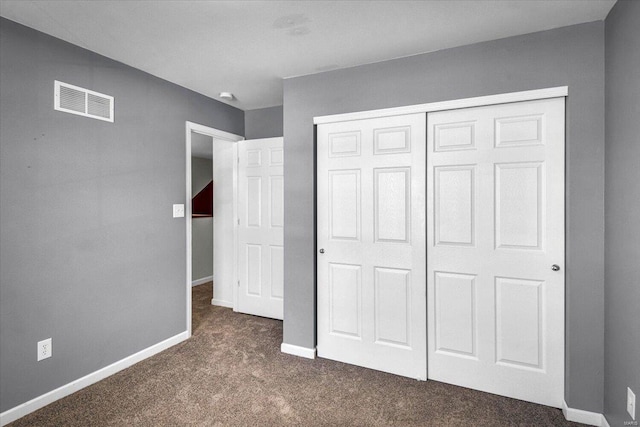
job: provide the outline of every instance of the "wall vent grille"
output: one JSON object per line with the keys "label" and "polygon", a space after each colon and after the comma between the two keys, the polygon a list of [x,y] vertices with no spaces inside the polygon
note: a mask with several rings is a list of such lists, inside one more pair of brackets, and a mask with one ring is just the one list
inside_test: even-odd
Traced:
{"label": "wall vent grille", "polygon": [[55,80],[55,99],[54,106],[55,110],[111,122],[114,122],[114,98],[110,96]]}

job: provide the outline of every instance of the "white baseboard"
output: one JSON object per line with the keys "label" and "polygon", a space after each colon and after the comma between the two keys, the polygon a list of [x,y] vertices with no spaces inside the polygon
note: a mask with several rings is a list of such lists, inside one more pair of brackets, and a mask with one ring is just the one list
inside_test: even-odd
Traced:
{"label": "white baseboard", "polygon": [[0,414],[0,426],[4,426],[55,401],[67,396],[77,391],[100,381],[105,378],[131,366],[177,344],[188,339],[188,332],[186,331],[160,342],[103,368],[42,395],[8,410]]}
{"label": "white baseboard", "polygon": [[213,276],[208,276],[206,277],[205,277],[192,281],[192,287],[195,286],[196,286],[209,282],[213,281]]}
{"label": "white baseboard", "polygon": [[229,308],[233,308],[233,303],[231,302],[226,301],[213,298],[211,301],[212,306],[213,305],[225,307]]}
{"label": "white baseboard", "polygon": [[316,355],[316,348],[309,348],[283,343],[281,345],[281,352],[305,358],[311,359],[315,359]]}
{"label": "white baseboard", "polygon": [[578,409],[570,408],[568,407],[567,403],[563,401],[562,410],[565,417],[568,421],[572,421],[594,426],[605,427],[610,427],[606,419],[603,414]]}

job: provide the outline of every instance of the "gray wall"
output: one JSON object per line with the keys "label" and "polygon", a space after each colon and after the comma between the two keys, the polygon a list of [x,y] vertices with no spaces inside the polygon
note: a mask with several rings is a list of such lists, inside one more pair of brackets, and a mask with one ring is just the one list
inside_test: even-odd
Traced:
{"label": "gray wall", "polygon": [[[606,227],[605,252],[605,371],[604,410],[610,426],[618,426],[631,419],[626,410],[626,390],[628,386],[636,393],[636,405],[640,404],[640,262],[640,129],[640,2],[619,0],[606,18],[606,152],[605,223]],[[640,409],[636,408],[636,420],[640,419]]]}
{"label": "gray wall", "polygon": [[245,111],[245,137],[248,139],[254,139],[274,137],[278,137],[283,136],[283,105],[265,108]]}
{"label": "gray wall", "polygon": [[315,347],[316,292],[315,279],[315,154],[313,116],[383,108],[558,86],[569,86],[567,105],[567,218],[566,301],[567,316],[566,345],[567,353],[565,395],[569,407],[602,412],[603,372],[604,190],[604,22],[594,22],[362,66],[284,80],[284,98],[285,176],[285,271],[284,342],[308,348]]}
{"label": "gray wall", "polygon": [[[80,48],[3,19],[0,24],[0,325],[0,412],[9,409],[186,330],[186,299],[185,219],[172,219],[172,204],[189,202],[185,199],[185,121],[192,121],[242,135],[244,130],[243,112]],[[53,110],[54,79],[115,96],[115,124],[59,112]],[[36,363],[36,341],[53,337],[53,358]]]}
{"label": "gray wall", "polygon": [[[192,280],[196,280],[207,277],[212,276],[213,272],[213,217],[192,218]],[[192,195],[194,196],[202,190],[213,178],[212,159],[192,157]],[[203,135],[192,132],[192,140],[202,138],[212,145],[212,137]]]}

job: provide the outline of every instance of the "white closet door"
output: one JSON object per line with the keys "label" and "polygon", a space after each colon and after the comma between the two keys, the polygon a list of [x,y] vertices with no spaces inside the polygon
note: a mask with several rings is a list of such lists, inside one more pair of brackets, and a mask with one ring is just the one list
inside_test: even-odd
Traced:
{"label": "white closet door", "polygon": [[318,248],[317,262],[318,280],[318,356],[419,379],[426,380],[426,338],[425,191],[425,113],[403,116],[319,125],[317,154]]}
{"label": "white closet door", "polygon": [[439,112],[428,115],[428,175],[427,212],[428,224],[429,378],[519,399],[557,407],[562,406],[564,390],[564,184],[564,97],[545,100]]}
{"label": "white closet door", "polygon": [[283,318],[283,171],[284,164],[283,149],[283,138],[272,138],[241,141],[238,148],[239,158],[239,190],[238,263],[239,286],[237,311],[250,314],[279,319]]}

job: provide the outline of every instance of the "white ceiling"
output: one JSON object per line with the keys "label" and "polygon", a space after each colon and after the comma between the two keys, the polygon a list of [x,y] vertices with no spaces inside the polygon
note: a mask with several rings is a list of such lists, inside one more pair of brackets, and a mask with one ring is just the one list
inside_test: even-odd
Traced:
{"label": "white ceiling", "polygon": [[348,67],[580,23],[604,19],[616,0],[567,0],[375,1],[137,1],[62,1],[0,0],[0,15],[127,64],[216,99],[221,91],[233,92],[238,99],[225,102],[245,110],[282,104],[282,78]]}

